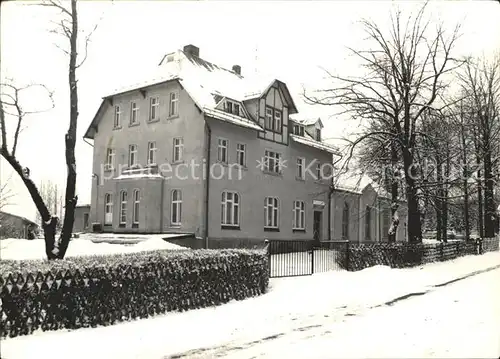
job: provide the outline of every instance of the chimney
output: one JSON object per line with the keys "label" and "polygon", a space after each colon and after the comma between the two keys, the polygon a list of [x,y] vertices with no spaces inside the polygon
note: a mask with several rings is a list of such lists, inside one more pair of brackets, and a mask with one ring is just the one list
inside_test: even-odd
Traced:
{"label": "chimney", "polygon": [[239,75],[241,75],[241,66],[239,65],[233,65],[232,69],[233,71],[234,72]]}
{"label": "chimney", "polygon": [[187,55],[192,56],[199,57],[199,48],[191,44],[189,45],[184,46],[183,50]]}

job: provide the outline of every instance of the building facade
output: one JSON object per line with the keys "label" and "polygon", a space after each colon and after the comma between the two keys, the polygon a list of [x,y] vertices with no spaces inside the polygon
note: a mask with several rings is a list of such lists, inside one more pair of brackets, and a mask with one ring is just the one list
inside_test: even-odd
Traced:
{"label": "building facade", "polygon": [[88,232],[92,230],[91,226],[90,217],[90,205],[86,204],[87,205],[77,205],[75,209],[74,219],[73,232],[74,233]]}
{"label": "building facade", "polygon": [[32,221],[26,218],[17,215],[2,211],[0,211],[0,238],[10,238],[29,239],[33,239],[38,236],[39,230],[39,225]]}
{"label": "building facade", "polygon": [[331,183],[332,159],[339,156],[337,149],[323,142],[321,136],[323,125],[319,119],[307,120],[301,119],[292,97],[285,83],[273,78],[246,78],[241,73],[241,67],[235,65],[230,71],[202,59],[196,46],[188,45],[184,49],[165,55],[158,67],[156,75],[140,84],[121,89],[104,98],[84,137],[93,140],[93,178],[90,212],[90,223],[101,223],[105,231],[147,233],[192,233],[203,239],[328,239],[328,194]]}

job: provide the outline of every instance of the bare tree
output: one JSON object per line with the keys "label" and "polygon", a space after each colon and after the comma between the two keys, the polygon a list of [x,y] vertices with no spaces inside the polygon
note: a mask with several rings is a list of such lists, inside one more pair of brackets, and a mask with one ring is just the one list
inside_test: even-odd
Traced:
{"label": "bare tree", "polygon": [[15,195],[14,191],[9,186],[12,177],[12,173],[3,183],[0,183],[0,212],[6,206],[12,204],[12,199]]}
{"label": "bare tree", "polygon": [[[481,228],[484,222],[484,237],[493,237],[495,233],[495,226],[497,211],[495,203],[494,190],[496,179],[495,170],[499,161],[498,148],[500,140],[500,57],[497,56],[490,64],[485,60],[479,61],[469,60],[460,76],[463,90],[468,94],[469,113],[473,120],[473,131],[477,161],[481,165],[482,173],[478,173],[479,210],[484,212],[479,215]],[[484,205],[483,200],[481,192],[484,192]]]}
{"label": "bare tree", "polygon": [[[64,258],[72,233],[77,196],[75,195],[76,173],[75,149],[78,114],[78,92],[76,72],[86,59],[87,55],[87,48],[92,32],[88,34],[85,40],[85,52],[81,61],[77,63],[78,59],[77,44],[79,32],[77,6],[77,0],[71,0],[68,8],[54,0],[50,0],[36,6],[42,6],[60,11],[61,20],[56,23],[57,27],[53,32],[62,36],[67,42],[67,48],[59,47],[69,57],[68,81],[70,96],[70,110],[69,127],[65,137],[65,155],[67,171],[64,212],[64,219],[60,238],[56,241],[56,228],[58,221],[57,212],[51,214],[52,208],[48,208],[35,184],[30,178],[29,169],[22,167],[16,157],[16,150],[18,143],[21,123],[26,113],[23,109],[17,95],[21,89],[12,86],[14,95],[3,96],[0,108],[0,120],[2,139],[1,153],[23,180],[37,208],[42,220],[42,227],[44,232],[46,256],[49,260]],[[13,107],[17,116],[17,124],[14,134],[14,140],[12,149],[8,149],[7,138],[7,133],[4,107]]]}
{"label": "bare tree", "polygon": [[345,77],[329,73],[331,80],[339,84],[332,88],[320,89],[314,94],[303,94],[309,103],[341,107],[341,113],[346,113],[367,123],[376,123],[388,129],[366,132],[353,142],[353,147],[371,137],[382,136],[385,141],[395,143],[401,154],[404,172],[406,196],[408,207],[408,238],[410,242],[419,242],[422,238],[421,220],[417,184],[418,165],[415,160],[415,152],[417,137],[426,135],[418,132],[418,124],[425,110],[434,106],[437,98],[446,89],[445,76],[461,64],[456,62],[452,56],[452,51],[458,37],[458,25],[450,34],[440,22],[433,31],[429,26],[430,22],[424,20],[425,5],[420,10],[415,17],[409,17],[404,24],[400,10],[391,15],[391,26],[388,33],[384,32],[382,27],[370,20],[363,20],[362,25],[369,39],[375,45],[368,50],[350,49],[353,55],[362,62],[362,67],[367,72],[358,77]]}

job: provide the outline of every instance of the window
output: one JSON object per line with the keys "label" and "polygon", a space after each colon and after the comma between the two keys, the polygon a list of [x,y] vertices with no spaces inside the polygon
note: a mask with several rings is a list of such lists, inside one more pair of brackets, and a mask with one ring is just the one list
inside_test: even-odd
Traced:
{"label": "window", "polygon": [[226,191],[222,192],[221,213],[221,225],[226,226],[239,226],[240,222],[239,221],[239,204],[240,206],[239,195],[235,192],[231,192]]}
{"label": "window", "polygon": [[134,190],[133,201],[133,223],[134,225],[138,225],[139,223],[139,218],[140,198],[140,191],[138,190]]}
{"label": "window", "polygon": [[294,123],[293,129],[293,133],[296,135],[300,136],[304,136],[304,126],[299,125],[295,124]]}
{"label": "window", "polygon": [[156,142],[154,141],[148,143],[148,151],[147,164],[150,165],[155,165],[156,163],[156,151],[157,153]]}
{"label": "window", "polygon": [[302,201],[294,201],[293,214],[294,214],[293,221],[293,229],[298,230],[304,230],[305,228],[305,203]]}
{"label": "window", "polygon": [[136,102],[132,102],[131,105],[130,123],[131,125],[136,124],[138,124],[139,120],[138,114],[139,108]]}
{"label": "window", "polygon": [[132,167],[137,165],[137,145],[130,145],[129,148],[129,167]]}
{"label": "window", "polygon": [[265,216],[265,223],[264,228],[271,228],[275,229],[279,228],[279,202],[278,198],[274,197],[266,197],[265,200],[264,214]]}
{"label": "window", "polygon": [[280,110],[274,109],[270,107],[266,107],[266,113],[265,128],[272,131],[281,133],[282,131],[282,113]]}
{"label": "window", "polygon": [[317,128],[315,132],[316,136],[316,139],[317,141],[321,141],[321,129],[319,129]]}
{"label": "window", "polygon": [[84,213],[84,219],[83,217],[84,223],[84,229],[87,229],[89,226],[89,213]]}
{"label": "window", "polygon": [[120,226],[124,226],[126,225],[127,211],[127,193],[126,191],[122,191],[120,194],[120,222]]}
{"label": "window", "polygon": [[116,105],[115,107],[114,124],[114,128],[118,128],[121,127],[121,110],[119,105]]}
{"label": "window", "polygon": [[318,162],[316,165],[316,180],[320,180],[322,179],[321,168],[321,163]]}
{"label": "window", "polygon": [[266,107],[266,115],[265,124],[265,128],[271,130],[273,129],[273,109],[269,107]]}
{"label": "window", "polygon": [[382,239],[387,240],[388,240],[390,224],[391,220],[391,209],[387,207],[383,209],[382,214]]}
{"label": "window", "polygon": [[171,194],[171,224],[174,225],[181,225],[182,203],[182,192],[179,190],[173,190]]}
{"label": "window", "polygon": [[113,203],[112,196],[110,193],[106,193],[105,196],[105,215],[104,224],[107,225],[111,225],[112,223]]}
{"label": "window", "polygon": [[115,152],[114,149],[110,148],[107,148],[105,170],[112,170],[114,167]]}
{"label": "window", "polygon": [[304,179],[304,173],[305,159],[303,158],[297,158],[297,170],[296,177],[299,179]]}
{"label": "window", "polygon": [[169,113],[169,117],[173,117],[178,115],[178,104],[179,96],[178,92],[171,92],[170,95],[170,102]]}
{"label": "window", "polygon": [[276,132],[282,132],[282,112],[278,110],[274,110],[274,119],[273,130]]}
{"label": "window", "polygon": [[366,206],[365,215],[365,240],[369,241],[370,239],[371,241],[371,210],[370,206]]}
{"label": "window", "polygon": [[240,116],[240,105],[238,104],[234,104],[233,113],[234,114],[238,116]]}
{"label": "window", "polygon": [[159,97],[152,97],[150,100],[150,119],[151,121],[159,119]]}
{"label": "window", "polygon": [[227,150],[228,152],[228,140],[224,139],[218,139],[218,161],[222,163],[227,163],[228,161]]}
{"label": "window", "polygon": [[246,166],[246,146],[247,145],[238,143],[237,146],[237,163],[241,166]]}
{"label": "window", "polygon": [[181,162],[183,158],[183,139],[181,138],[174,138],[173,142],[174,146],[173,151],[173,162]]}
{"label": "window", "polygon": [[348,231],[349,225],[349,206],[347,202],[344,203],[344,204],[342,216],[342,239],[344,240],[348,240],[349,238],[349,229]]}
{"label": "window", "polygon": [[275,173],[280,174],[281,172],[281,157],[279,153],[272,151],[265,150],[265,165],[264,167],[266,171]]}
{"label": "window", "polygon": [[226,112],[231,113],[233,113],[233,106],[232,102],[228,101],[226,101],[225,104],[225,108]]}

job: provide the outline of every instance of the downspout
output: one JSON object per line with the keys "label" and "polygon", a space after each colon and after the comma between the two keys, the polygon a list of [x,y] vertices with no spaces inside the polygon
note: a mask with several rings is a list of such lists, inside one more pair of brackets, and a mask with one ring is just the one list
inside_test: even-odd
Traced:
{"label": "downspout", "polygon": [[210,165],[211,143],[211,129],[207,121],[205,119],[205,123],[207,130],[207,138],[206,159],[207,173],[205,173],[206,178],[205,179],[205,191],[206,189],[205,198],[205,248],[208,249],[209,227],[209,199],[210,169]]}

